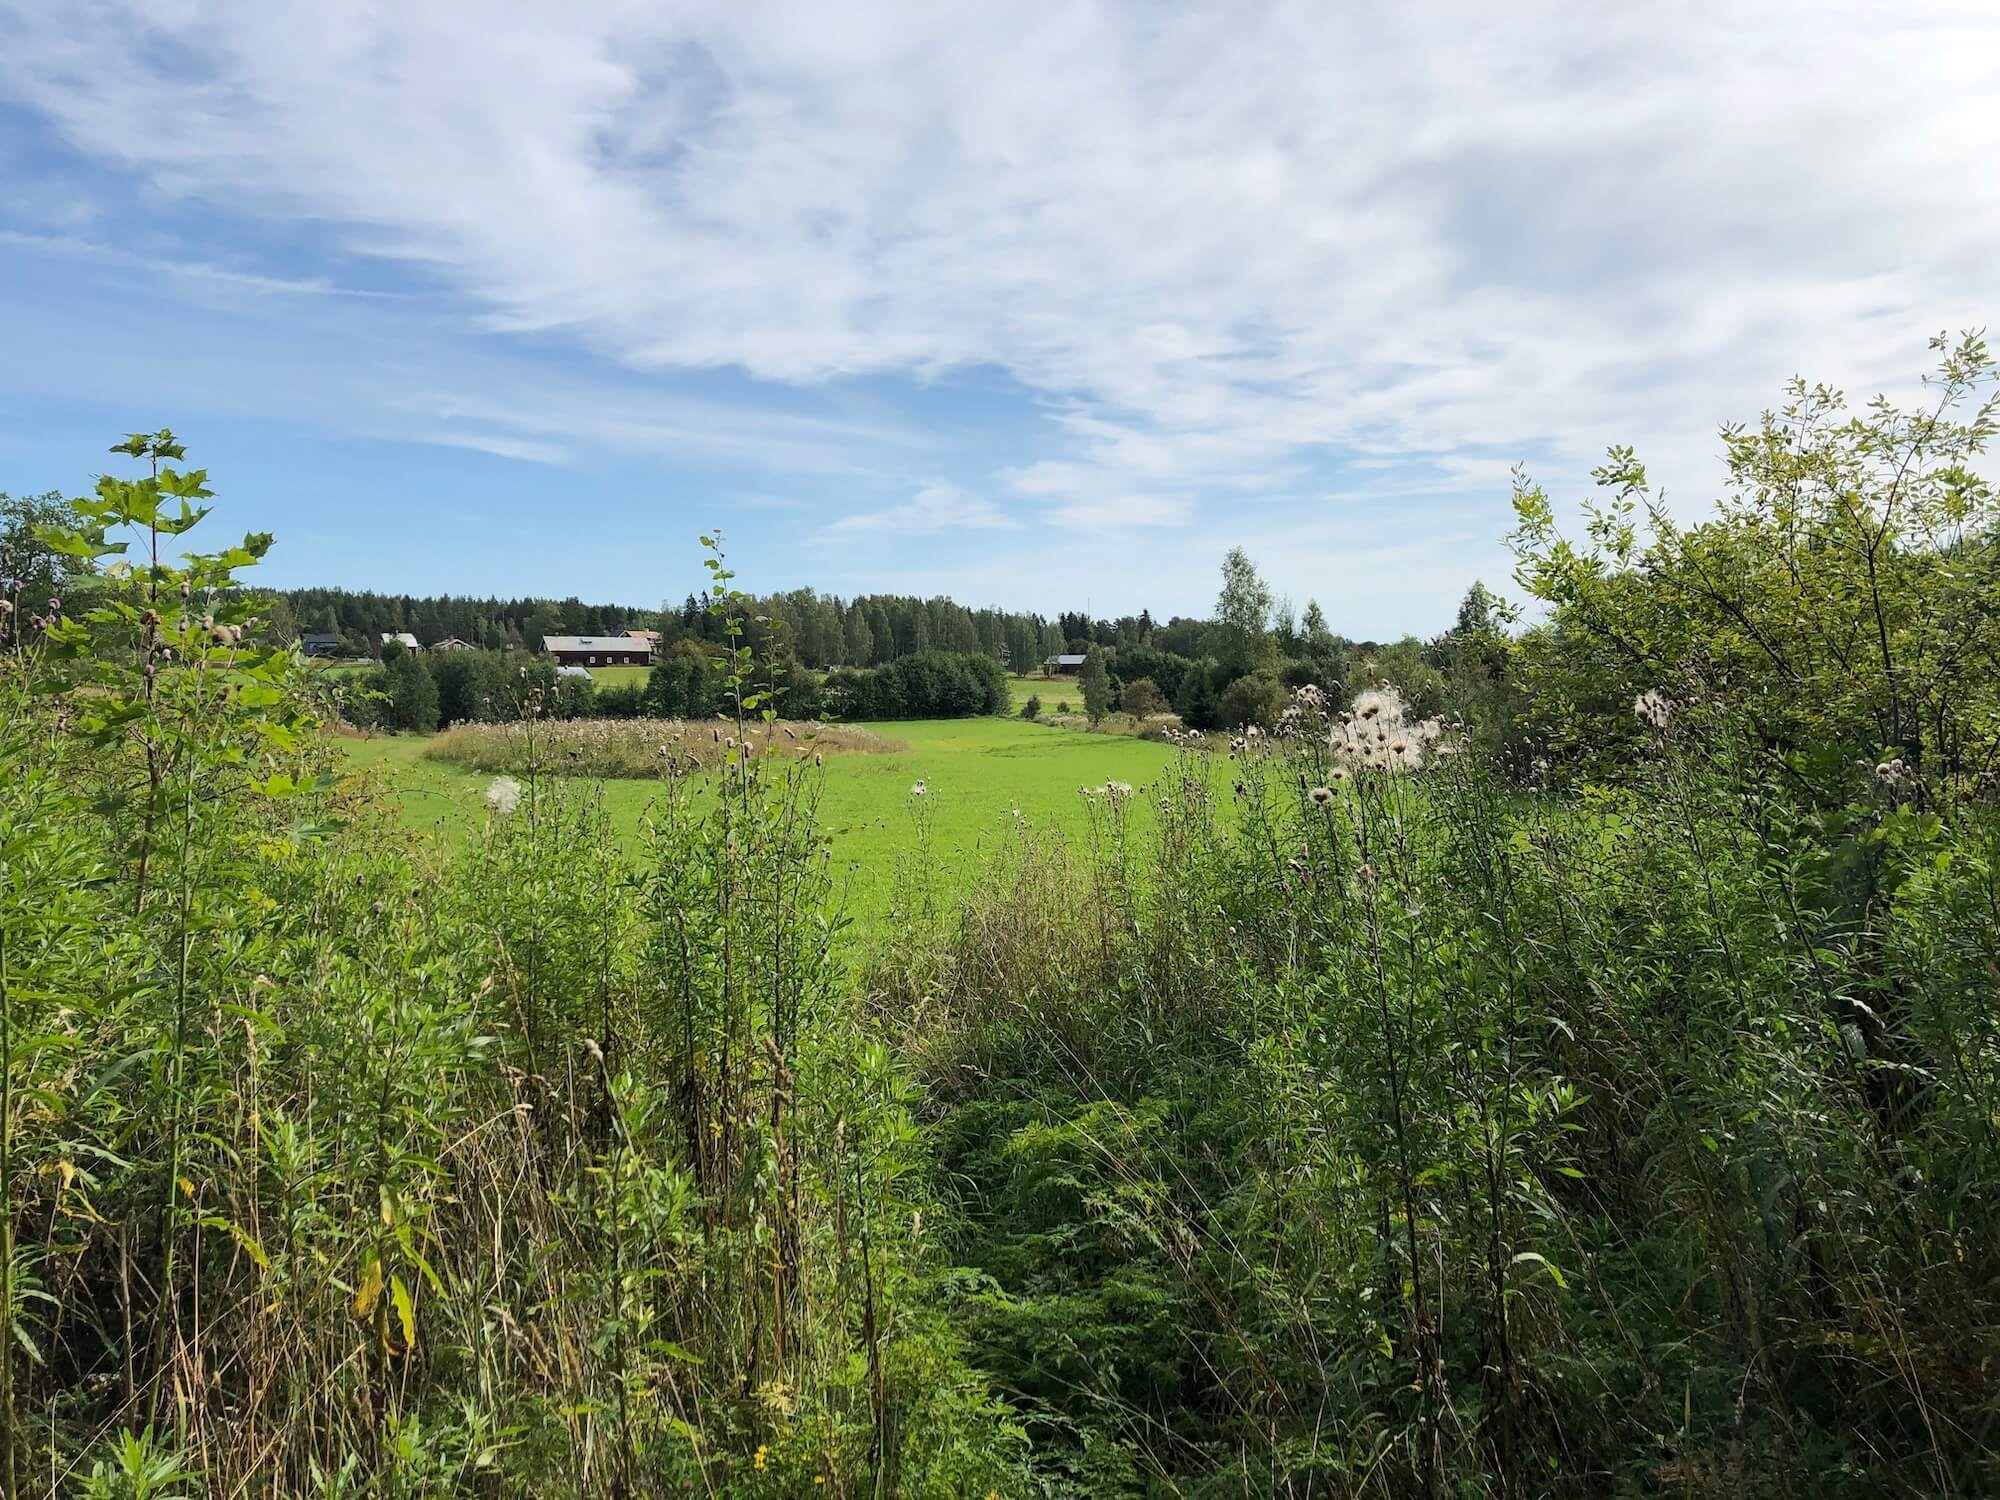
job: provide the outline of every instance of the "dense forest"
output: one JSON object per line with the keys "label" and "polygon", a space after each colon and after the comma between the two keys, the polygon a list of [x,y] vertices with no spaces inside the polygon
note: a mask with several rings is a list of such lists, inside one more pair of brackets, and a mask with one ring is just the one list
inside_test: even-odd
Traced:
{"label": "dense forest", "polygon": [[[931,651],[989,655],[1018,672],[1038,671],[1049,656],[1101,648],[1160,653],[1165,668],[1131,673],[1161,679],[1170,694],[1180,686],[1179,664],[1211,657],[1226,661],[1239,649],[1226,622],[1180,616],[1157,625],[1149,611],[1116,619],[1093,619],[1078,611],[1052,617],[987,608],[972,609],[947,599],[871,594],[848,600],[803,589],[743,598],[742,615],[748,640],[762,655],[784,654],[801,666],[817,670],[878,665]],[[305,632],[334,633],[353,656],[380,657],[382,636],[408,631],[425,647],[450,638],[483,648],[537,650],[549,634],[609,635],[633,628],[658,630],[667,646],[680,641],[719,645],[723,628],[706,602],[690,593],[680,605],[648,610],[567,600],[397,596],[331,588],[286,590],[267,615],[274,640],[288,641]],[[1375,642],[1349,643],[1333,634],[1316,600],[1297,613],[1287,601],[1274,599],[1252,573],[1237,580],[1242,609],[1264,608],[1275,660],[1302,664],[1291,671],[1324,676],[1340,653],[1351,650],[1367,655],[1389,649]],[[1490,609],[1491,599],[1479,588],[1471,607]],[[1238,554],[1231,567],[1249,568]]]}
{"label": "dense forest", "polygon": [[928,799],[912,789],[909,884],[886,934],[855,934],[832,897],[813,743],[747,735],[780,671],[735,624],[767,606],[723,587],[705,611],[726,663],[712,765],[666,761],[639,846],[621,848],[589,783],[541,761],[494,783],[482,825],[460,846],[401,828],[367,780],[342,774],[317,683],[246,579],[268,536],[171,562],[212,496],[170,433],[134,436],[106,478],[0,610],[0,1073],[0,1481],[14,1494],[970,1496],[1978,1496],[2000,1490],[2000,499],[1980,469],[1996,428],[1995,362],[1972,336],[1948,343],[1917,410],[1800,384],[1756,424],[1726,429],[1727,491],[1696,521],[1668,514],[1634,454],[1613,449],[1579,535],[1532,483],[1515,490],[1517,582],[1540,612],[1524,629],[1481,592],[1403,681],[1361,678],[1348,652],[1301,682],[1275,606],[1239,557],[1198,636],[1092,642],[1201,664],[1202,692],[1277,693],[1234,737],[1188,732],[1158,785],[1083,788],[1084,837],[1018,828],[964,891],[923,878]]}
{"label": "dense forest", "polygon": [[[1074,614],[1051,621],[1037,615],[968,608],[948,599],[869,595],[846,600],[804,589],[745,599],[745,619],[759,648],[778,643],[802,665],[817,669],[873,666],[932,650],[989,655],[1019,667],[1092,641],[1113,644],[1122,625],[1133,640],[1151,634],[1150,618],[1094,623]],[[664,640],[718,643],[720,628],[706,602],[690,594],[682,603],[651,610],[585,603],[577,599],[483,599],[399,596],[332,588],[287,590],[275,627],[281,637],[310,631],[337,635],[352,656],[378,656],[383,634],[409,631],[424,647],[449,638],[484,648],[537,650],[550,634],[600,635],[636,628],[659,630]]]}

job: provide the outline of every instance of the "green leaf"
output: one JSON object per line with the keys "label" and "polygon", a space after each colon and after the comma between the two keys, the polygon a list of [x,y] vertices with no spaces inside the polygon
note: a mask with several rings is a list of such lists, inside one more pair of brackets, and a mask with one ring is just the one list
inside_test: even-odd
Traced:
{"label": "green leaf", "polygon": [[1537,1264],[1544,1268],[1559,1288],[1567,1290],[1568,1283],[1559,1268],[1540,1253],[1531,1251],[1523,1251],[1513,1255],[1511,1264],[1517,1265],[1525,1263]]}
{"label": "green leaf", "polygon": [[698,1366],[705,1363],[704,1359],[674,1341],[665,1339],[650,1340],[647,1346],[648,1350],[682,1362]]}
{"label": "green leaf", "polygon": [[410,1292],[402,1278],[398,1275],[391,1278],[390,1288],[391,1298],[400,1322],[406,1348],[414,1348],[416,1343],[414,1312]]}
{"label": "green leaf", "polygon": [[260,1269],[268,1272],[271,1268],[269,1259],[258,1240],[246,1230],[234,1223],[227,1223],[225,1228]]}

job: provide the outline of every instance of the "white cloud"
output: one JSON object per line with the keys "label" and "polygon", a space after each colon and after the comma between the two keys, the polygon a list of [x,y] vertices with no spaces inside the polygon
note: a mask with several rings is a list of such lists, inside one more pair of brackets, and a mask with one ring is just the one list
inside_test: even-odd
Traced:
{"label": "white cloud", "polygon": [[[0,15],[0,94],[43,114],[73,146],[192,200],[328,227],[342,250],[417,264],[501,331],[564,335],[642,371],[738,367],[769,382],[995,367],[1045,402],[1047,446],[990,476],[1013,510],[946,488],[832,530],[996,528],[1013,516],[1091,526],[1170,526],[1261,497],[1328,492],[1306,476],[1326,453],[1390,466],[1377,498],[1501,489],[1505,464],[1524,457],[1573,477],[1606,441],[1631,440],[1706,484],[1715,422],[1754,413],[1794,369],[1866,389],[1907,379],[1931,330],[1985,321],[1999,300],[2000,196],[1985,188],[2000,150],[2000,15],[1987,0],[1576,8],[1563,4],[1073,6],[1059,0],[984,8],[851,5],[644,6],[589,0],[557,8],[450,0],[401,7],[275,0],[31,0]],[[453,412],[530,445],[699,443],[763,453],[760,423],[705,424],[520,397],[503,413]],[[855,441],[788,418],[778,439],[819,465]]]}
{"label": "white cloud", "polygon": [[500,434],[441,430],[428,434],[427,441],[442,446],[461,448],[524,462],[559,464],[569,457],[567,450],[556,444],[519,439]]}
{"label": "white cloud", "polygon": [[130,250],[70,236],[38,234],[0,229],[0,245],[63,260],[88,260],[160,275],[221,284],[235,290],[299,296],[332,296],[394,298],[398,293],[338,286],[322,278],[294,278],[276,277],[167,256],[136,253]]}
{"label": "white cloud", "polygon": [[952,484],[940,483],[924,487],[908,502],[879,511],[850,514],[824,528],[830,538],[875,533],[891,533],[899,536],[930,535],[959,530],[1013,530],[1019,524],[986,499],[966,493]]}
{"label": "white cloud", "polygon": [[1067,499],[1049,512],[1051,521],[1072,530],[1113,531],[1153,526],[1182,526],[1190,519],[1192,503],[1184,498],[1143,495],[1123,495],[1118,497],[1091,499]]}

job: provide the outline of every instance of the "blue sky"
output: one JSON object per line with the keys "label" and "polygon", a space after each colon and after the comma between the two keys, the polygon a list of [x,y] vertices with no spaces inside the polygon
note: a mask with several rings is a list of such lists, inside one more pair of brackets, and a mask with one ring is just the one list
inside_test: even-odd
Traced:
{"label": "blue sky", "polygon": [[1981,4],[1685,6],[990,5],[519,6],[446,0],[396,7],[317,0],[8,0],[0,20],[0,490],[84,489],[120,432],[171,424],[212,472],[225,527],[277,532],[266,581],[655,602],[697,582],[699,530],[722,524],[746,586],[913,591],[1043,610],[1204,612],[1226,547],[1246,545],[1277,588],[1356,636],[1439,629],[1473,577],[1504,585],[1511,464],[1574,496],[1606,443],[1633,442],[1685,507],[1714,492],[1716,424],[1754,415],[1795,371],[1864,392],[1911,390],[1930,332],[1988,323],[2000,293],[2000,12]]}

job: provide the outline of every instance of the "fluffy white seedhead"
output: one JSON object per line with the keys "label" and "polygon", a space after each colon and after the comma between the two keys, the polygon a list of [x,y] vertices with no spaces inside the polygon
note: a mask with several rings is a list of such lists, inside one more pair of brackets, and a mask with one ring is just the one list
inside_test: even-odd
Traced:
{"label": "fluffy white seedhead", "polygon": [[491,782],[485,792],[485,800],[490,809],[502,816],[511,815],[519,805],[522,789],[520,783],[511,776],[500,775]]}
{"label": "fluffy white seedhead", "polygon": [[1636,697],[1634,704],[1634,715],[1644,724],[1656,732],[1665,733],[1675,708],[1673,701],[1657,690],[1649,690]]}
{"label": "fluffy white seedhead", "polygon": [[1386,683],[1358,694],[1351,709],[1332,725],[1328,744],[1337,762],[1347,770],[1384,772],[1394,774],[1418,770],[1425,765],[1444,729],[1438,718],[1412,722],[1406,718],[1407,707],[1398,689]]}
{"label": "fluffy white seedhead", "polygon": [[1326,720],[1327,700],[1324,691],[1311,683],[1295,689],[1290,701],[1280,715],[1275,732],[1281,737],[1296,739],[1317,735]]}

